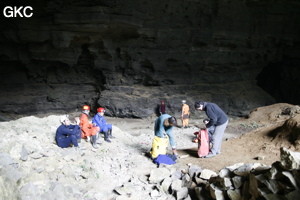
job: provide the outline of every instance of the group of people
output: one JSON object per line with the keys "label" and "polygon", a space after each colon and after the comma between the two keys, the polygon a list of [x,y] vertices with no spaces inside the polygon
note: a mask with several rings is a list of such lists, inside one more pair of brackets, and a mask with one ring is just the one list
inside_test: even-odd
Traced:
{"label": "group of people", "polygon": [[[103,133],[105,142],[111,142],[110,138],[114,138],[112,135],[112,125],[106,123],[104,116],[105,109],[101,107],[97,109],[97,113],[93,118],[91,123],[89,120],[90,106],[84,104],[80,118],[75,118],[76,125],[72,125],[67,115],[61,117],[60,122],[63,124],[57,129],[56,136],[57,145],[63,148],[69,147],[72,143],[75,147],[79,147],[81,139],[86,139],[87,141],[91,141],[93,147],[97,149],[99,143],[100,133]],[[217,105],[213,103],[201,101],[196,101],[194,105],[195,109],[199,111],[205,111],[208,118],[203,120],[204,124],[204,128],[208,130],[212,146],[209,153],[205,158],[210,158],[220,154],[221,150],[222,138],[228,123],[228,118],[224,111]],[[173,155],[178,156],[176,145],[172,131],[174,126],[177,126],[177,118],[166,113],[165,101],[162,101],[159,110],[161,115],[155,120],[154,131],[156,137],[163,138],[168,137],[172,150]],[[189,107],[186,103],[186,100],[182,100],[182,110],[181,115],[182,123],[182,127],[187,128],[190,112]]]}
{"label": "group of people", "polygon": [[[203,120],[204,124],[204,128],[208,130],[209,134],[209,139],[212,145],[210,149],[209,154],[204,157],[209,158],[214,157],[221,152],[221,148],[222,140],[224,133],[228,123],[228,118],[224,111],[220,107],[214,103],[207,102],[201,101],[196,101],[194,105],[195,109],[199,111],[205,111],[208,118]],[[173,130],[173,126],[177,125],[177,121],[175,117],[165,113],[161,113],[161,115],[156,119],[154,128],[155,136],[162,138],[168,137],[172,150],[173,154],[177,156],[178,155],[172,131]],[[188,105],[184,99],[182,102],[182,112],[181,116],[182,120],[182,127],[188,127],[188,119],[190,114]]]}
{"label": "group of people", "polygon": [[98,144],[101,144],[100,139],[101,132],[104,136],[104,141],[111,143],[110,139],[115,137],[112,134],[112,124],[107,124],[104,117],[105,109],[101,107],[97,109],[97,114],[93,118],[91,123],[89,120],[90,106],[84,105],[82,108],[82,112],[80,116],[75,118],[75,125],[71,124],[70,120],[68,115],[62,116],[60,120],[61,124],[58,128],[56,132],[56,136],[55,138],[58,146],[63,148],[67,148],[72,144],[75,148],[79,148],[83,149],[84,147],[80,146],[81,139],[86,139],[86,141],[91,142],[93,147],[96,149],[98,148]]}
{"label": "group of people", "polygon": [[[189,106],[186,104],[186,100],[182,100],[181,118],[182,122],[182,127],[184,128],[188,128],[190,112]],[[168,113],[166,111],[166,106],[165,101],[161,101],[161,103],[159,107],[159,113],[160,115]]]}

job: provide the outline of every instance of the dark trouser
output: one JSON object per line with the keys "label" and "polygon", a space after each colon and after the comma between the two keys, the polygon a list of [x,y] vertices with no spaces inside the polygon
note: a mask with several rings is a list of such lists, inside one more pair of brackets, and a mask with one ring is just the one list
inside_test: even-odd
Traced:
{"label": "dark trouser", "polygon": [[70,135],[70,136],[63,138],[58,138],[57,141],[58,146],[62,148],[66,148],[70,146],[70,144],[72,144],[76,147],[78,147],[77,136],[75,135]]}

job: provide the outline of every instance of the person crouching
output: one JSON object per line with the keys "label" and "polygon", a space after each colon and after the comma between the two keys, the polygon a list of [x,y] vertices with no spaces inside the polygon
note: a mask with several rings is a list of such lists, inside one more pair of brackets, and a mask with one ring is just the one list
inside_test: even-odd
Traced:
{"label": "person crouching", "polygon": [[79,121],[80,120],[75,118],[77,125],[72,125],[69,119],[68,115],[63,115],[60,120],[61,124],[58,128],[56,132],[56,136],[55,138],[58,146],[62,148],[66,148],[73,144],[75,148],[76,146],[78,149],[78,139],[79,141],[81,137],[81,133],[79,125]]}
{"label": "person crouching", "polygon": [[114,136],[112,136],[112,124],[107,124],[105,119],[104,116],[105,109],[102,107],[101,107],[97,109],[97,115],[94,116],[92,122],[92,123],[96,124],[96,126],[100,127],[100,133],[103,133],[104,135],[104,139],[105,141],[110,143],[112,141],[108,138],[114,138]]}
{"label": "person crouching", "polygon": [[90,110],[90,106],[86,105],[84,105],[82,109],[82,113],[80,117],[80,127],[82,132],[81,136],[83,139],[87,139],[87,141],[90,141],[90,137],[92,138],[91,143],[92,141],[92,146],[96,149],[98,148],[97,141],[97,135],[100,130],[100,128],[96,126],[96,125],[89,122],[88,118]]}

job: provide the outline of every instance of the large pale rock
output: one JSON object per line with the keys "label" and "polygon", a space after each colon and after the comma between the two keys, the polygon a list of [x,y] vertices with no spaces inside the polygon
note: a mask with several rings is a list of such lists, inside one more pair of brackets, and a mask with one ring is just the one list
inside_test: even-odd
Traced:
{"label": "large pale rock", "polygon": [[250,163],[249,164],[245,164],[242,166],[241,166],[234,170],[234,173],[237,175],[241,176],[245,176],[249,175],[250,171],[253,169],[253,165],[255,164]]}
{"label": "large pale rock", "polygon": [[266,176],[262,175],[259,175],[255,176],[255,178],[265,185],[273,194],[277,194],[280,189],[281,191],[282,187],[278,184],[277,180],[271,179],[272,180],[268,180]]}
{"label": "large pale rock", "polygon": [[182,181],[183,187],[191,188],[193,184],[192,178],[188,175],[190,174],[186,174],[182,177]]}
{"label": "large pale rock", "polygon": [[209,187],[210,189],[210,193],[212,198],[218,200],[225,200],[225,198],[222,190],[213,184],[208,185],[211,187]]}
{"label": "large pale rock", "polygon": [[125,183],[125,184],[119,187],[115,188],[115,190],[119,195],[123,195],[125,196],[129,195],[129,196],[135,193],[136,191],[136,190],[133,184],[131,183]]}
{"label": "large pale rock", "polygon": [[171,175],[169,170],[165,168],[158,168],[156,169],[155,169],[150,172],[149,183],[159,183],[163,180]]}
{"label": "large pale rock", "polygon": [[228,177],[229,177],[233,174],[231,172],[228,168],[224,168],[220,170],[219,175],[221,178]]}
{"label": "large pale rock", "polygon": [[287,149],[283,147],[281,149],[280,147],[281,159],[281,164],[285,169],[290,170],[295,169],[299,170],[300,168],[300,152],[294,152],[290,151]]}
{"label": "large pale rock", "polygon": [[194,177],[199,175],[200,172],[201,174],[202,168],[200,166],[196,165],[191,165],[188,170],[189,176],[193,178]]}
{"label": "large pale rock", "polygon": [[176,190],[175,195],[176,193],[176,198],[177,200],[186,199],[188,196],[188,188],[187,187],[183,187],[178,190]]}
{"label": "large pale rock", "polygon": [[171,188],[173,192],[178,191],[182,188],[182,181],[178,179],[176,180],[174,180],[171,185]]}
{"label": "large pale rock", "polygon": [[232,184],[231,179],[226,177],[225,178],[221,178],[221,181],[220,182],[222,186],[225,190],[229,190],[227,189],[231,188]]}
{"label": "large pale rock", "polygon": [[236,163],[236,164],[229,166],[226,167],[226,169],[230,169],[228,170],[233,171],[240,167],[244,165],[244,163]]}
{"label": "large pale rock", "polygon": [[167,193],[169,190],[172,183],[172,179],[169,177],[168,177],[164,179],[162,183],[160,188],[161,188],[163,192]]}
{"label": "large pale rock", "polygon": [[207,169],[203,169],[200,175],[200,178],[204,179],[208,179],[207,180],[211,178],[213,176],[217,176],[217,173],[211,170]]}
{"label": "large pale rock", "polygon": [[244,181],[243,178],[244,177],[236,176],[232,178],[232,181],[235,189],[239,189],[243,184]]}

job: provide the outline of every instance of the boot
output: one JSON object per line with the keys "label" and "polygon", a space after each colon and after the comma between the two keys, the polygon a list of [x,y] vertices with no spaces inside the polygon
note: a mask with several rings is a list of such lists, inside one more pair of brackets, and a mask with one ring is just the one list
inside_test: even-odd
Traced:
{"label": "boot", "polygon": [[79,149],[81,150],[85,150],[87,148],[85,147],[80,143],[81,144],[78,144]]}
{"label": "boot", "polygon": [[100,140],[100,133],[98,131],[96,136],[97,140],[97,144],[102,144],[102,142]]}
{"label": "boot", "polygon": [[111,142],[108,137],[108,132],[104,132],[104,140],[107,142],[111,143]]}
{"label": "boot", "polygon": [[97,135],[92,135],[92,146],[96,149],[98,149],[97,140]]}
{"label": "boot", "polygon": [[113,139],[114,138],[116,137],[112,136],[112,129],[109,129],[108,132],[108,137]]}
{"label": "boot", "polygon": [[91,141],[90,136],[87,136],[86,142],[90,142]]}

